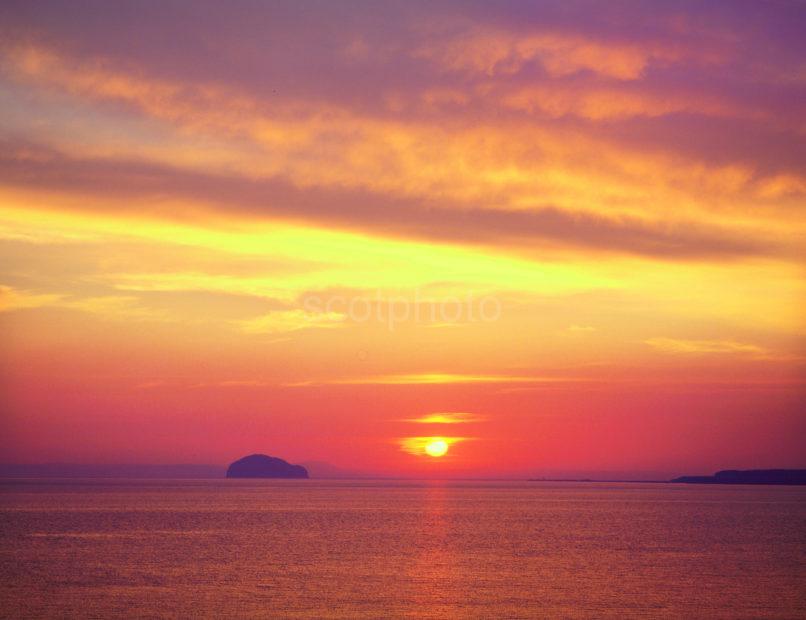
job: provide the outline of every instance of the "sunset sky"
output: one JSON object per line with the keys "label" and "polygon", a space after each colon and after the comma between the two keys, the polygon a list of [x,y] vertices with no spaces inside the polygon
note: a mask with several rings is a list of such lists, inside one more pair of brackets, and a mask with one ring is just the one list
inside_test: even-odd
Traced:
{"label": "sunset sky", "polygon": [[[803,281],[806,240],[806,7],[800,2],[104,2],[2,2],[0,21],[0,462],[226,463],[256,451],[298,462],[321,461],[350,470],[397,476],[532,475],[586,471],[699,473],[723,468],[806,467],[806,292]],[[449,451],[439,458],[423,452],[431,437],[443,438]]]}

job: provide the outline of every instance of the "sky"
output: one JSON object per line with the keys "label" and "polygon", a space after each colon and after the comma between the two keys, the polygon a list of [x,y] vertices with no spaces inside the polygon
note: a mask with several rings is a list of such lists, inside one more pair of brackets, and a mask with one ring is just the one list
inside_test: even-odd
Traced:
{"label": "sky", "polygon": [[[207,2],[2,2],[0,21],[0,462],[227,463],[253,451],[387,476],[532,476],[586,472],[707,473],[721,468],[806,467],[806,339],[804,269],[806,230],[806,6],[799,2]],[[445,455],[429,456],[433,438],[442,438]]]}

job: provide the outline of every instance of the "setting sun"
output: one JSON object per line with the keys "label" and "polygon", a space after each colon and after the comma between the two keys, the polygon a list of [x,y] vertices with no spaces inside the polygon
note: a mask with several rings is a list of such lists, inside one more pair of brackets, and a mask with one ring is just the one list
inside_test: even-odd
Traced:
{"label": "setting sun", "polygon": [[401,450],[410,454],[420,457],[424,456],[441,457],[445,455],[453,444],[471,439],[467,437],[441,436],[420,436],[418,437],[404,437],[399,440]]}
{"label": "setting sun", "polygon": [[425,446],[425,450],[428,455],[434,457],[440,457],[445,455],[448,450],[448,446],[447,442],[441,439],[438,439],[431,442]]}

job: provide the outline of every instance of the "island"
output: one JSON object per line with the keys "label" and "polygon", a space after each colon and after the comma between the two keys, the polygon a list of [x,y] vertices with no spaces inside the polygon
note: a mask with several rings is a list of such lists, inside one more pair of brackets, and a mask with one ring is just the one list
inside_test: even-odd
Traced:
{"label": "island", "polygon": [[725,470],[717,472],[711,476],[682,476],[669,481],[673,483],[704,484],[745,484],[768,485],[806,485],[806,469],[771,469],[767,470]]}
{"label": "island", "polygon": [[262,454],[254,454],[242,458],[229,465],[226,474],[226,478],[308,478],[308,471],[300,465],[293,465],[282,459]]}

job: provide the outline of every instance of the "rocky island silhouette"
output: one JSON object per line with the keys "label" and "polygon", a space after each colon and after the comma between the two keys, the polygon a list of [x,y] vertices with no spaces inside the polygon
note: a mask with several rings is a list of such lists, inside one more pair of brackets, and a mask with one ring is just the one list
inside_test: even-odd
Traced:
{"label": "rocky island silhouette", "polygon": [[282,459],[262,454],[254,454],[242,458],[229,465],[226,474],[226,478],[309,478],[308,472],[305,467],[291,464]]}

